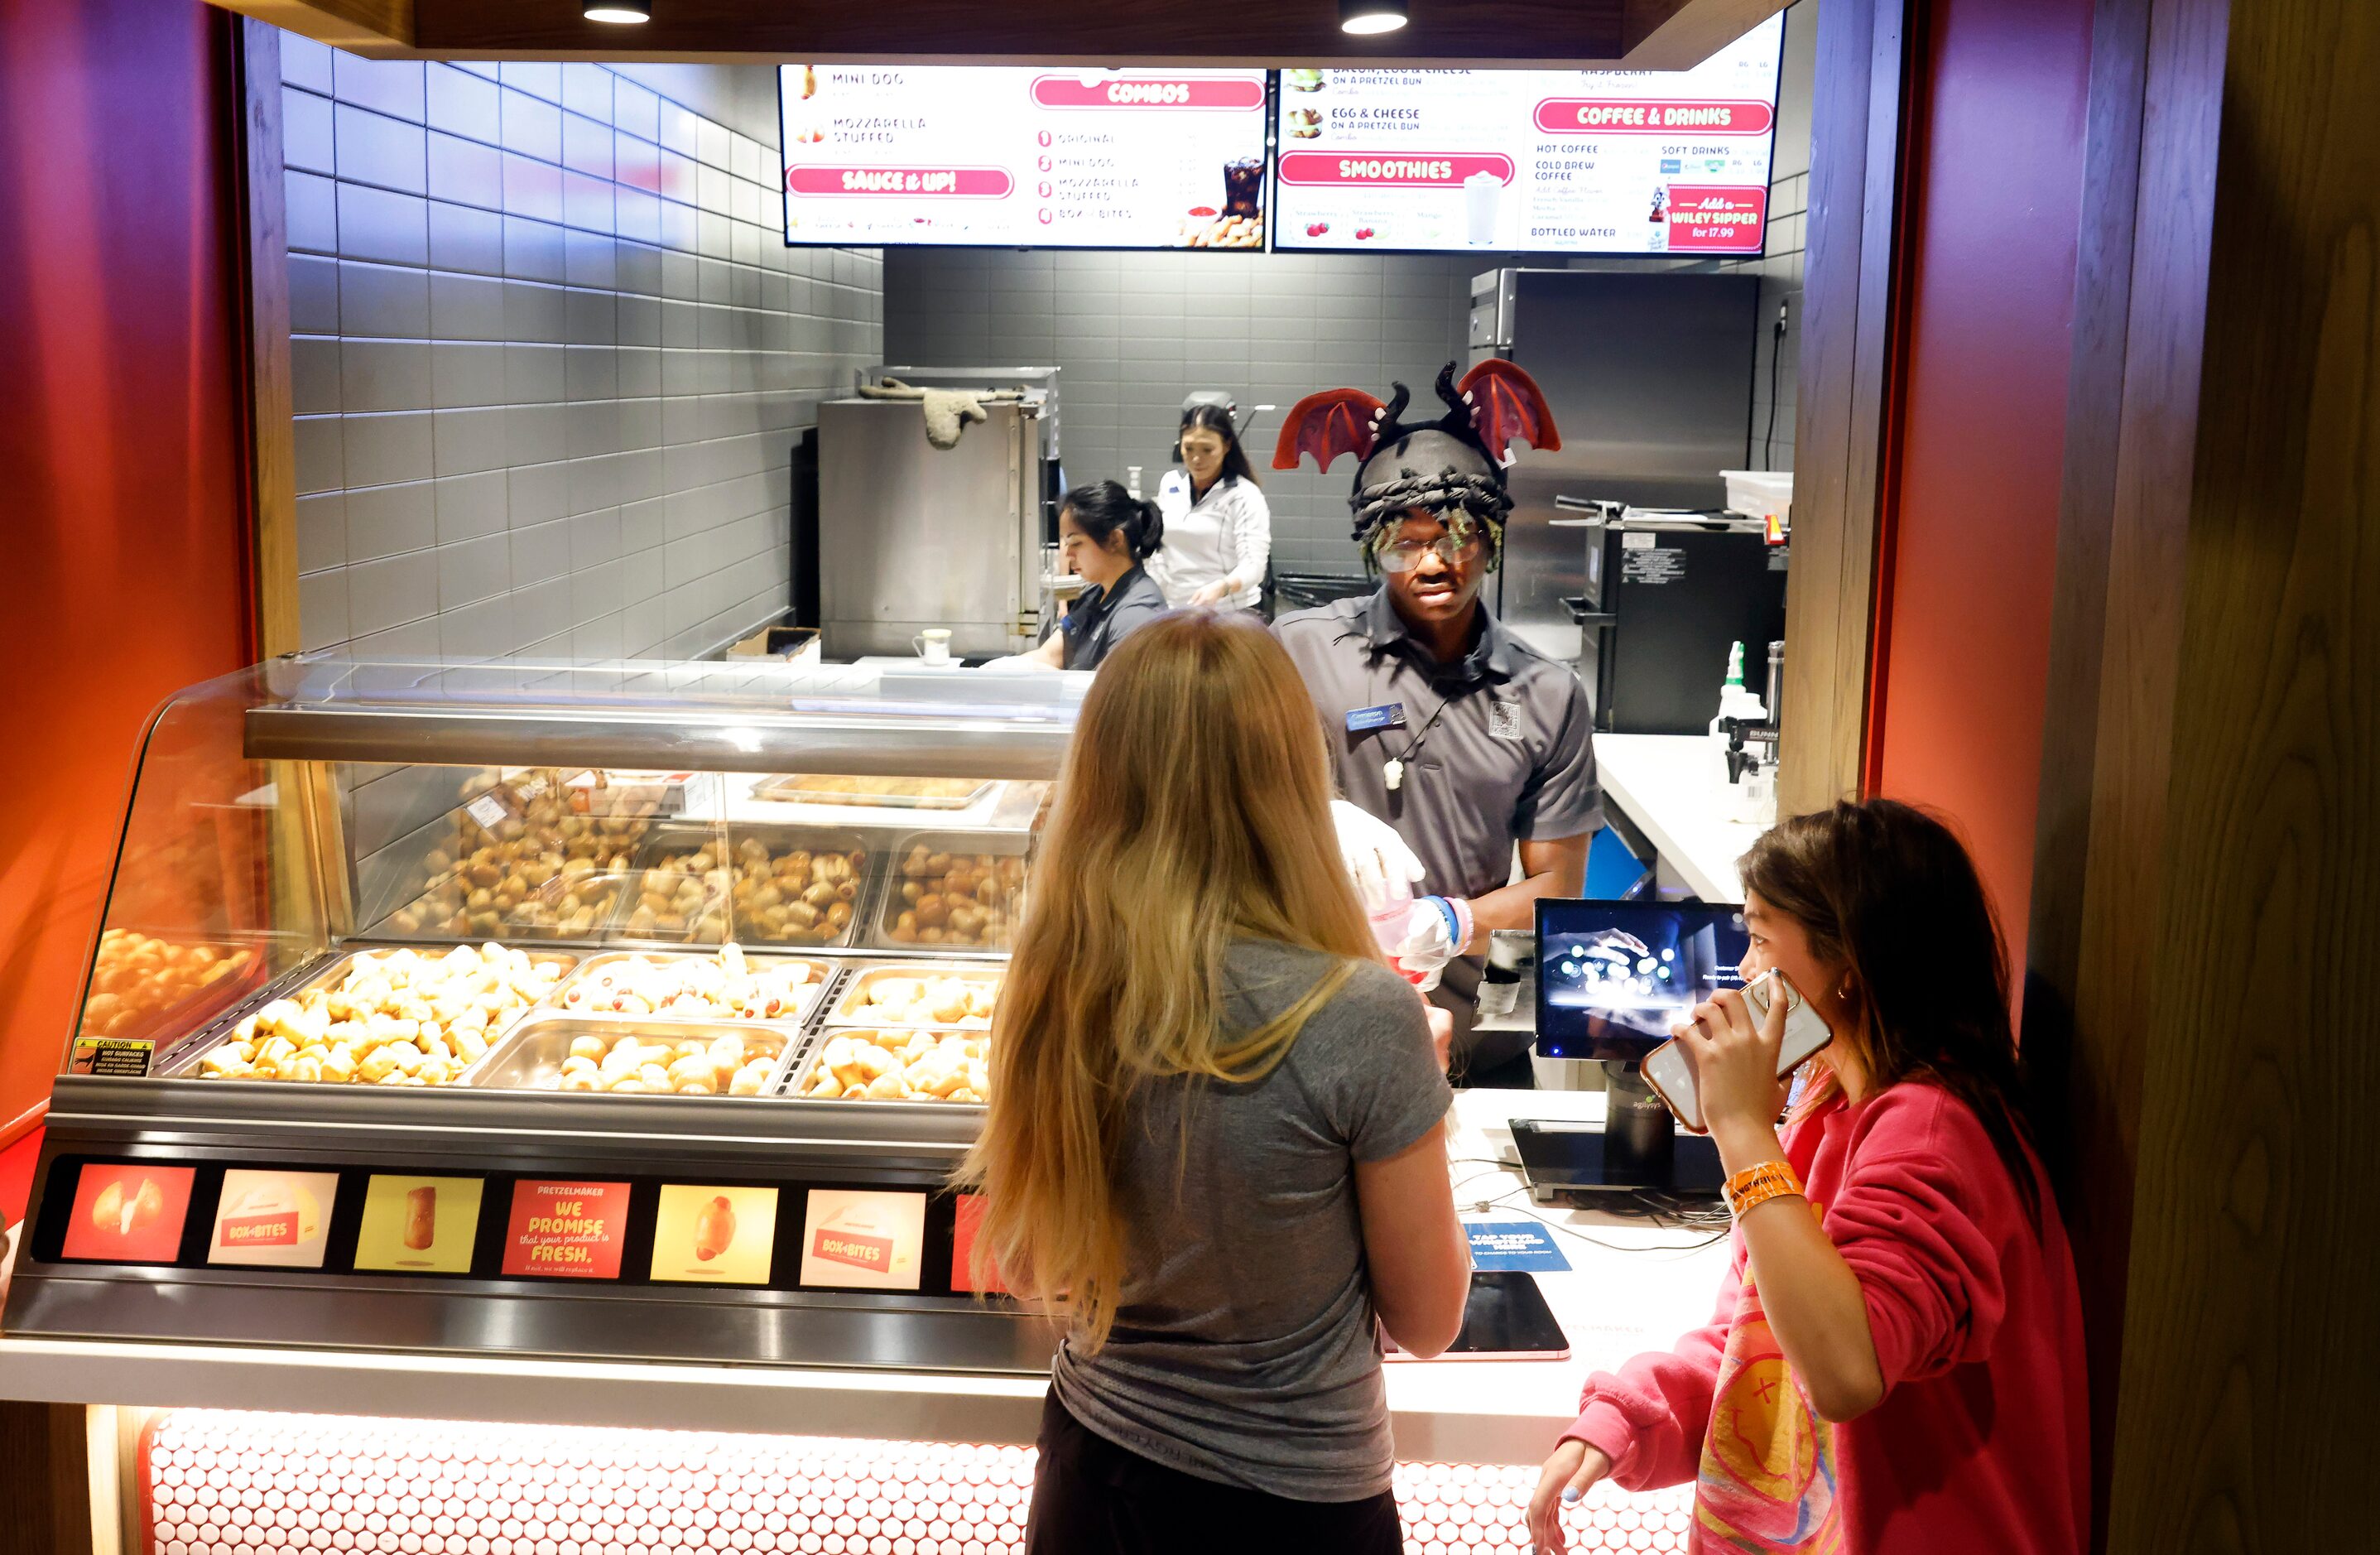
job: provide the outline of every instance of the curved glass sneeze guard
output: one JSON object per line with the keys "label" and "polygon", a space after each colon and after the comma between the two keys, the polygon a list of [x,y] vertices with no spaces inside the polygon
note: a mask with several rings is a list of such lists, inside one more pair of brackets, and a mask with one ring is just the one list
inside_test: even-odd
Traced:
{"label": "curved glass sneeze guard", "polygon": [[465,663],[294,656],[242,673],[263,675],[270,699],[289,706],[499,711],[537,708],[686,716],[868,713],[1071,722],[1090,676],[1061,674],[1013,674],[936,669],[885,669],[745,660],[686,662],[618,661],[581,662],[510,660]]}
{"label": "curved glass sneeze guard", "polygon": [[121,1074],[145,1066],[149,1045],[200,1027],[309,957],[319,945],[322,913],[308,889],[310,870],[293,868],[276,879],[275,856],[293,856],[299,795],[267,763],[248,759],[244,749],[245,716],[268,695],[261,667],[202,683],[177,695],[155,716],[143,739],[96,949],[64,1067],[79,1073]]}
{"label": "curved glass sneeze guard", "polygon": [[697,947],[735,941],[758,950],[1003,952],[1021,910],[1025,864],[1087,677],[792,666],[775,662],[450,663],[293,657],[190,687],[160,711],[144,742],[90,983],[66,1068],[120,1074],[152,1043],[155,1062],[285,975],[322,963],[349,941],[438,944],[469,941],[586,949]]}

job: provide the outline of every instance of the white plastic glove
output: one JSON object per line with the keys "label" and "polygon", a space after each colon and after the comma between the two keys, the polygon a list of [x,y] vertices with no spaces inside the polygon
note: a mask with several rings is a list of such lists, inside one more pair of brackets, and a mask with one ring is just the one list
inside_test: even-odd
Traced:
{"label": "white plastic glove", "polygon": [[1435,989],[1440,980],[1443,967],[1460,950],[1465,916],[1450,898],[1428,895],[1416,902],[1407,921],[1405,936],[1392,954],[1398,967],[1424,993]]}
{"label": "white plastic glove", "polygon": [[1026,673],[1047,669],[1047,665],[1026,655],[1011,655],[991,660],[979,666],[979,672],[1001,673]]}
{"label": "white plastic glove", "polygon": [[1367,916],[1395,902],[1412,897],[1412,887],[1424,879],[1426,869],[1394,828],[1348,801],[1335,798],[1330,805],[1344,863]]}

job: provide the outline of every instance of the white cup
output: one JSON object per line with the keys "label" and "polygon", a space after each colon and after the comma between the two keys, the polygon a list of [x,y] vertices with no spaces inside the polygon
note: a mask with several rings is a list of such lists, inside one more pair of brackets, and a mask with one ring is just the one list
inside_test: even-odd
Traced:
{"label": "white cup", "polygon": [[951,631],[946,628],[927,628],[913,638],[913,647],[924,664],[941,666],[951,662]]}
{"label": "white cup", "polygon": [[1496,238],[1499,209],[1504,181],[1493,173],[1483,170],[1469,175],[1463,181],[1468,241],[1474,246],[1487,246]]}

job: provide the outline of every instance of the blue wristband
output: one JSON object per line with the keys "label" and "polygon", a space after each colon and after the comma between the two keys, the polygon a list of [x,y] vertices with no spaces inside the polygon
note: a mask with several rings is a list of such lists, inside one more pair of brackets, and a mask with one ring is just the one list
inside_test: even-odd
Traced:
{"label": "blue wristband", "polygon": [[1440,895],[1431,895],[1423,899],[1437,909],[1445,921],[1451,943],[1455,953],[1460,954],[1465,938],[1460,915],[1451,901]]}

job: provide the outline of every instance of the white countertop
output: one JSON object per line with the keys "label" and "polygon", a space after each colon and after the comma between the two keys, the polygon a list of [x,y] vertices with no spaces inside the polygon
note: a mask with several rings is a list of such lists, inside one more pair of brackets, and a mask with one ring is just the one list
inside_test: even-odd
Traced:
{"label": "white countertop", "polygon": [[1722,744],[1706,736],[1597,734],[1594,740],[1599,780],[1608,800],[1625,811],[1697,896],[1709,903],[1741,902],[1742,893],[1734,863],[1766,828],[1734,820],[1737,798],[1727,780]]}
{"label": "white countertop", "polygon": [[[43,1402],[290,1410],[537,1424],[556,1423],[978,1442],[1031,1443],[1038,1429],[1043,1379],[787,1367],[11,1338],[0,1338],[0,1397]],[[1572,1270],[1536,1276],[1573,1349],[1565,1362],[1397,1361],[1386,1368],[1399,1459],[1481,1464],[1537,1464],[1573,1415],[1581,1380],[1645,1348],[1662,1346],[1706,1318],[1728,1260],[1726,1243],[1701,1233],[1591,1223],[1577,1213],[1547,1211]],[[1601,1093],[1473,1090],[1457,1094],[1451,1154],[1458,1203],[1469,1220],[1525,1220],[1533,1211],[1516,1171],[1495,1164],[1512,1117],[1600,1118]],[[1480,1214],[1471,1208],[1513,1195]]]}

